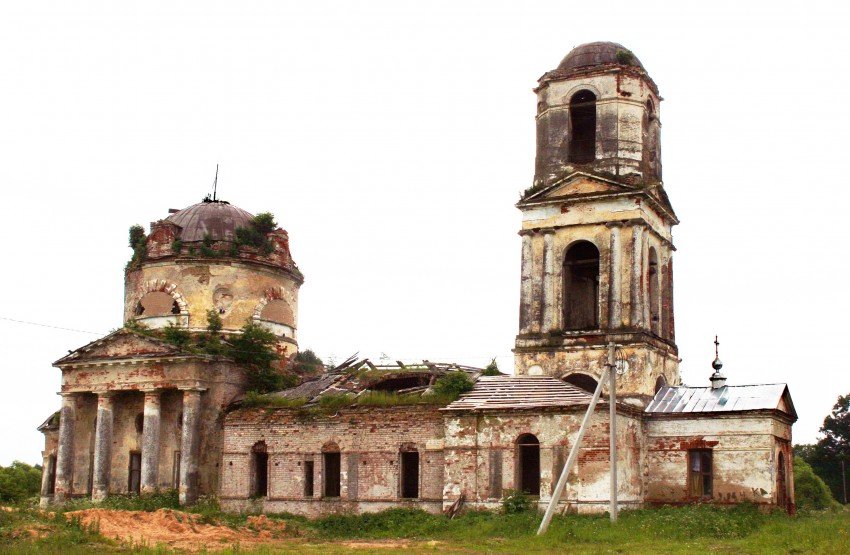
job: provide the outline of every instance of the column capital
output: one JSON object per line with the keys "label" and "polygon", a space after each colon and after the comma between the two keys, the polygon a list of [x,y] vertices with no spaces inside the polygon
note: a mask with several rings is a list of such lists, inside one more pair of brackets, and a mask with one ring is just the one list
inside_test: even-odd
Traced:
{"label": "column capital", "polygon": [[178,387],[178,389],[184,393],[201,393],[207,390],[208,388],[197,386],[187,386],[183,387]]}
{"label": "column capital", "polygon": [[518,232],[518,235],[523,236],[530,236],[534,234],[536,232],[532,229],[523,229]]}
{"label": "column capital", "polygon": [[624,226],[626,222],[622,221],[609,221],[605,223],[605,226],[609,228],[620,228]]}
{"label": "column capital", "polygon": [[549,227],[551,228],[546,228],[540,229],[540,233],[544,235],[550,235],[555,233],[557,229]]}

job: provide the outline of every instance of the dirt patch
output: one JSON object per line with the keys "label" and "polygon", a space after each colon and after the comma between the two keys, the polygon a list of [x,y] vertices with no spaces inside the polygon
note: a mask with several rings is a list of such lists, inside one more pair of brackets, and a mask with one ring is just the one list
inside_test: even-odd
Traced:
{"label": "dirt patch", "polygon": [[202,523],[200,515],[165,509],[150,512],[97,509],[88,509],[66,513],[69,518],[79,518],[82,524],[86,526],[96,525],[101,535],[129,544],[153,546],[164,544],[170,547],[192,550],[203,548],[209,550],[224,549],[236,543],[243,546],[269,542],[280,538],[297,536],[297,531],[286,523],[271,520],[264,516],[248,518],[248,526],[235,529],[227,526]]}

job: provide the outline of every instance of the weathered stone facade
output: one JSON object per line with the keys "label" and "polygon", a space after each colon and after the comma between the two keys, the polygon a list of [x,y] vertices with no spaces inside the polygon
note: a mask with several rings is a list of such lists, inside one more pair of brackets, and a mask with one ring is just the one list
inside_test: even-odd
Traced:
{"label": "weathered stone facade", "polygon": [[[151,224],[149,236],[137,229],[125,281],[125,327],[56,361],[62,372],[62,408],[39,428],[45,434],[43,504],[86,495],[100,501],[104,496],[178,488],[182,503],[193,503],[200,494],[216,495],[227,510],[285,511],[313,516],[338,511],[365,512],[406,505],[437,513],[461,505],[495,509],[509,490],[526,491],[540,507],[547,504],[570,451],[576,447],[577,460],[561,502],[563,511],[606,511],[611,496],[610,423],[605,397],[591,417],[581,446],[575,443],[598,381],[609,372],[609,344],[613,349],[617,379],[616,426],[618,505],[627,509],[662,503],[754,503],[794,510],[791,427],[797,416],[785,385],[726,386],[717,359],[710,387],[682,387],[673,314],[672,228],[678,221],[661,183],[659,90],[632,53],[613,42],[581,45],[541,79],[538,93],[538,150],[534,185],[520,199],[522,248],[520,319],[514,352],[516,376],[429,362],[391,367],[353,359],[289,389],[258,398],[245,395],[252,368],[225,357],[153,338],[137,325],[207,338],[216,316],[221,319],[220,340],[232,340],[247,321],[273,332],[283,361],[297,350],[298,290],[304,279],[290,256],[287,232],[234,206],[209,199]],[[435,394],[442,378],[475,381],[473,390],[453,401]]]}

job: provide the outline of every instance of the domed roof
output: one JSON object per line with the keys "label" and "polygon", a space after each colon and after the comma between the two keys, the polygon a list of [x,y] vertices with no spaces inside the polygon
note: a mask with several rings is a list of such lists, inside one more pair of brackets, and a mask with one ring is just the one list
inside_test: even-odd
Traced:
{"label": "domed roof", "polygon": [[248,226],[253,217],[250,213],[228,203],[220,201],[205,201],[178,211],[165,219],[181,227],[180,239],[185,242],[202,241],[208,233],[213,240],[234,240],[236,228]]}
{"label": "domed roof", "polygon": [[631,51],[618,43],[610,42],[591,42],[576,47],[563,58],[557,69],[563,71],[570,71],[584,67],[610,64],[631,65],[644,69],[641,63]]}

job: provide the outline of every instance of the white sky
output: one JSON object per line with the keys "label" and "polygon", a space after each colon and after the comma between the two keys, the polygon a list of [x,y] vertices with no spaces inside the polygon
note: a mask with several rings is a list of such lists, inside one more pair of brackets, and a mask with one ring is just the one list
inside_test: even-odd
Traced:
{"label": "white sky", "polygon": [[[850,304],[845,286],[848,269],[845,216],[850,196],[845,175],[848,89],[847,2],[412,2],[393,0],[385,2],[98,2],[5,2],[0,5],[0,176],[3,203],[0,317],[102,333],[121,326],[127,227],[167,217],[167,210],[197,203],[210,189],[216,163],[220,163],[219,196],[251,212],[272,211],[290,235],[293,255],[307,278],[300,295],[299,344],[338,361],[358,351],[365,356],[484,364],[495,355],[502,369],[510,371],[518,318],[520,213],[513,205],[533,178],[535,81],[577,44],[597,40],[618,41],[634,51],[660,87],[665,185],[682,224],[674,229],[676,328],[685,383],[707,386],[716,333],[730,384],[788,382],[801,420],[794,427],[795,442],[810,442],[839,394],[850,392],[850,369],[843,355]],[[0,320],[0,464],[40,461],[42,438],[35,428],[58,407],[59,372],[50,363],[98,336]]]}

